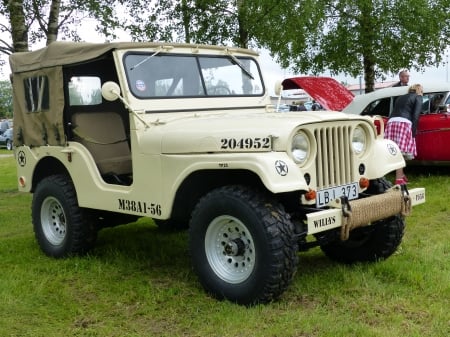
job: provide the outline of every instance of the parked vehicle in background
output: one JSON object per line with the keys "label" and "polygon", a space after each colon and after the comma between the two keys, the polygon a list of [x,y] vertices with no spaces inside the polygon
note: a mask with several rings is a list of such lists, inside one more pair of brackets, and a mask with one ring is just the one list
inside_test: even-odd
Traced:
{"label": "parked vehicle in background", "polygon": [[[356,115],[379,116],[386,122],[393,110],[395,100],[399,96],[407,93],[408,87],[389,87],[366,94],[355,96],[340,83],[327,77],[297,77],[283,80],[283,87],[294,89],[301,88],[328,110],[337,110],[347,113]],[[420,116],[416,136],[417,156],[412,162],[423,164],[450,164],[450,84],[446,83],[423,84],[424,91],[422,112]]]}
{"label": "parked vehicle in background", "polygon": [[0,121],[0,135],[4,133],[7,130],[12,127],[12,123],[8,120],[4,120]]}
{"label": "parked vehicle in background", "polygon": [[[446,83],[438,84],[425,84],[423,86],[424,90],[422,111],[419,119],[416,136],[417,155],[412,162],[424,164],[450,164],[450,84]],[[407,87],[394,87],[381,89],[371,93],[358,96],[345,108],[342,111],[346,113],[365,115],[378,115],[383,117],[385,124],[392,112],[396,98],[401,95],[406,94],[408,89]]]}
{"label": "parked vehicle in background", "polygon": [[372,262],[392,256],[401,242],[405,226],[404,219],[413,206],[425,202],[425,189],[392,186],[382,177],[405,164],[396,143],[378,136],[371,117],[324,111],[277,112],[263,79],[256,51],[229,47],[158,43],[113,43],[99,44],[54,42],[43,49],[26,53],[15,53],[10,56],[14,97],[14,140],[19,192],[33,193],[32,220],[36,239],[44,254],[59,258],[85,253],[93,248],[100,228],[133,222],[140,217],[152,217],[158,226],[173,228],[189,228],[189,248],[194,270],[206,292],[242,304],[269,302],[280,296],[290,284],[297,268],[298,252],[319,246],[329,258],[345,263]]}
{"label": "parked vehicle in background", "polygon": [[10,128],[1,134],[0,135],[0,147],[6,147],[7,150],[12,150],[13,148],[13,130],[14,129]]}

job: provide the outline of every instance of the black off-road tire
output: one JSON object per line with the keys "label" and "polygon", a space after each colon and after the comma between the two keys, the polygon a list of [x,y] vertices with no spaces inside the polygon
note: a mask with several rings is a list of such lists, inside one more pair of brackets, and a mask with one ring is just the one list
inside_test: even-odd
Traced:
{"label": "black off-road tire", "polygon": [[199,278],[200,282],[207,292],[219,299],[225,299],[241,304],[248,305],[272,301],[281,295],[289,285],[296,271],[298,259],[298,247],[293,225],[289,216],[278,202],[255,191],[241,186],[225,186],[212,191],[200,200],[193,212],[189,228],[190,249],[193,267]]}
{"label": "black off-road tire", "polygon": [[32,218],[35,236],[40,247],[45,254],[57,258],[61,258],[73,255],[79,255],[88,252],[94,245],[96,240],[97,232],[93,223],[89,222],[84,210],[78,206],[76,191],[70,178],[64,175],[54,175],[45,178],[39,183],[33,195],[32,208]]}
{"label": "black off-road tire", "polygon": [[[366,227],[360,227],[350,232],[349,240],[344,241],[338,240],[321,246],[322,251],[331,259],[343,263],[350,264],[360,262],[374,262],[385,259],[393,254],[401,243],[404,234],[405,224],[403,219],[400,215],[384,219]],[[382,193],[393,186],[390,182],[382,178],[371,181],[371,187],[368,191],[369,194],[377,194]]]}

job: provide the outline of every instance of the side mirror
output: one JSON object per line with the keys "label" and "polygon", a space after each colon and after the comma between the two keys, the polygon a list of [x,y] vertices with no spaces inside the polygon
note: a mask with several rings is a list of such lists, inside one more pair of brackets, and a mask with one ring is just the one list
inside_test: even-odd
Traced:
{"label": "side mirror", "polygon": [[120,88],[118,84],[114,82],[110,81],[103,83],[101,90],[102,95],[104,99],[109,101],[113,101],[119,98],[120,94]]}
{"label": "side mirror", "polygon": [[278,81],[275,82],[274,91],[276,96],[280,96],[283,89],[282,82],[278,80]]}

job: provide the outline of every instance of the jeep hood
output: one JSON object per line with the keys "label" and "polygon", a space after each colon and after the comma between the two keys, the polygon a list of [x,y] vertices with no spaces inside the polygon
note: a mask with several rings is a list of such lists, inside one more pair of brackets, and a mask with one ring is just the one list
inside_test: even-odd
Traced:
{"label": "jeep hood", "polygon": [[[241,109],[238,113],[226,112],[222,113],[194,114],[190,116],[184,116],[168,118],[164,121],[160,119],[161,124],[155,127],[154,132],[148,133],[154,135],[159,133],[161,149],[152,149],[166,154],[236,152],[251,152],[286,151],[290,145],[290,140],[295,129],[303,125],[315,123],[334,122],[367,119],[364,117],[332,111],[322,111],[318,113],[314,111],[285,113],[267,112],[256,113],[252,112],[245,113]],[[267,139],[270,139],[271,147],[264,147],[263,144],[267,144]],[[144,137],[141,141],[146,141]],[[148,150],[152,151],[144,145]]]}
{"label": "jeep hood", "polygon": [[347,105],[351,103],[354,97],[354,94],[333,78],[327,77],[319,77],[305,76],[303,77],[299,77],[287,78],[282,82],[283,90],[302,89],[310,96],[327,110],[331,110],[342,111]]}

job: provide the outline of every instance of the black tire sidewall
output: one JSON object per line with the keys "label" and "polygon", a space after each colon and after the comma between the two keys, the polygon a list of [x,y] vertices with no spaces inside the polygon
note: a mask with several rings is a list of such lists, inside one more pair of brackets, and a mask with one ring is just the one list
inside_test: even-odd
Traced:
{"label": "black tire sidewall", "polygon": [[[55,175],[43,179],[38,185],[33,195],[32,208],[32,218],[35,235],[41,249],[46,255],[58,258],[65,257],[86,252],[90,248],[93,238],[92,228],[89,228],[85,222],[84,216],[82,210],[78,207],[75,190],[71,181],[68,177],[61,175]],[[41,221],[41,211],[43,203],[49,197],[53,197],[59,202],[64,212],[66,223],[66,231],[65,236],[61,243],[57,245],[51,243],[46,236]]]}

